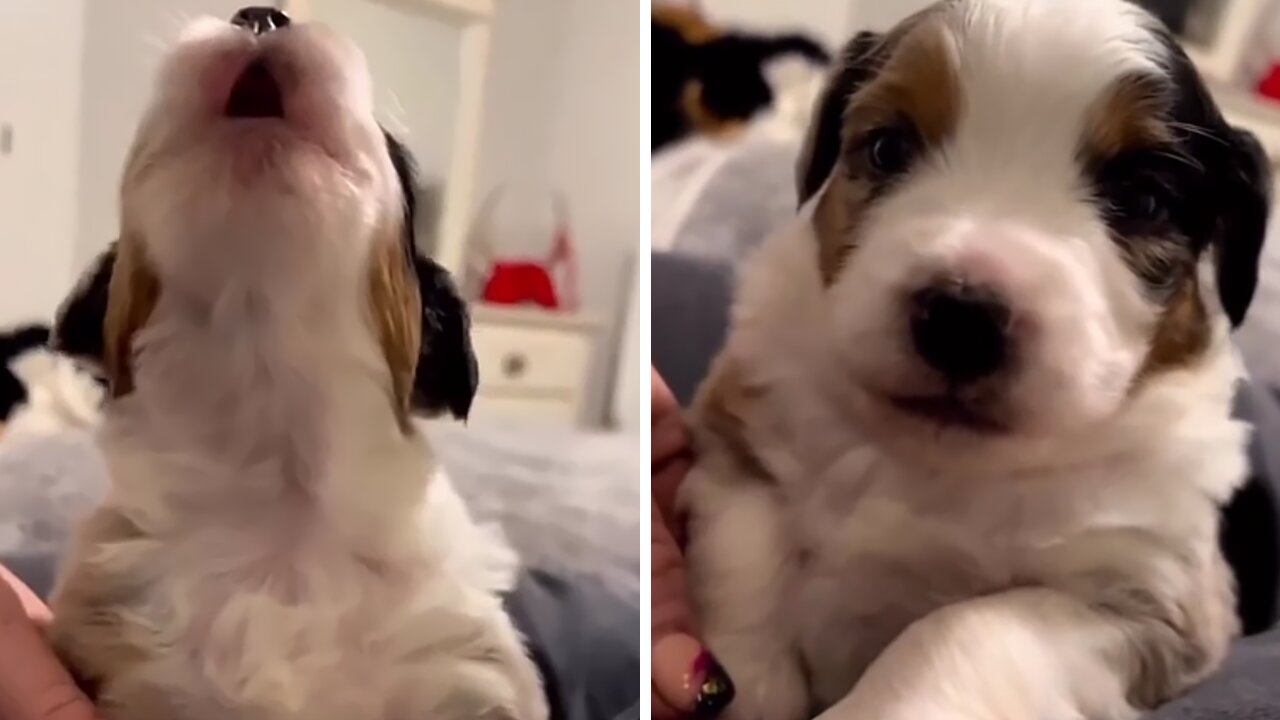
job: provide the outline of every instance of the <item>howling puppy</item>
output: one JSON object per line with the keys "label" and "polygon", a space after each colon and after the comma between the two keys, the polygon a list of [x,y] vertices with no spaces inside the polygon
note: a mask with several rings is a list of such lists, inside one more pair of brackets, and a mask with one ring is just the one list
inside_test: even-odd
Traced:
{"label": "howling puppy", "polygon": [[374,120],[369,73],[357,48],[318,25],[291,25],[279,11],[250,8],[230,22],[195,22],[167,57],[123,176],[122,236],[63,308],[55,344],[79,355],[102,351],[109,390],[101,438],[113,482],[106,502],[87,521],[54,597],[52,641],[112,720],[543,720],[547,713],[537,673],[498,597],[514,583],[511,551],[472,523],[410,418],[415,411],[466,414],[477,383],[464,309],[443,271],[413,250],[413,172],[403,148],[386,137]]}
{"label": "howling puppy", "polygon": [[800,720],[811,717],[881,720],[1122,720],[1186,691],[1218,666],[1238,628],[1231,572],[1218,548],[1219,511],[1245,477],[1247,427],[1228,418],[1239,367],[1227,337],[1252,300],[1269,201],[1268,167],[1256,140],[1226,123],[1185,55],[1150,15],[1120,0],[961,0],[938,3],[883,35],[860,35],[847,46],[815,115],[798,176],[802,217],[763,247],[744,273],[729,339],[692,412],[699,459],[682,492],[689,515],[691,587],[706,639],[740,691],[728,714],[735,720]]}

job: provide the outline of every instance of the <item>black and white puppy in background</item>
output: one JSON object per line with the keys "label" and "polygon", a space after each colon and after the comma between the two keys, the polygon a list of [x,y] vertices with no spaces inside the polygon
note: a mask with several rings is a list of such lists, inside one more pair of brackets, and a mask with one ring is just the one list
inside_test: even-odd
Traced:
{"label": "black and white puppy in background", "polygon": [[876,720],[1130,719],[1186,690],[1216,669],[1239,630],[1231,571],[1218,548],[1220,508],[1245,479],[1248,427],[1229,418],[1233,392],[1242,371],[1227,336],[1242,320],[1254,292],[1270,197],[1268,163],[1254,138],[1226,123],[1184,53],[1149,14],[1121,0],[960,0],[936,4],[883,35],[860,35],[847,46],[818,108],[797,177],[803,209],[795,225],[768,241],[744,271],[729,339],[692,411],[698,461],[682,491],[689,518],[689,580],[707,642],[738,688],[731,720],[801,720],[811,717]]}
{"label": "black and white puppy in background", "polygon": [[59,312],[54,345],[67,354],[98,361],[109,386],[99,437],[112,481],[106,501],[86,520],[53,596],[52,643],[93,694],[107,720],[280,720],[545,719],[548,711],[538,674],[499,598],[514,585],[515,556],[505,542],[471,520],[411,416],[446,412],[465,418],[478,383],[465,309],[446,273],[415,250],[412,164],[404,147],[384,134],[374,119],[370,76],[363,56],[351,43],[320,25],[293,24],[278,10],[248,7],[230,22],[208,19],[193,22],[166,56],[123,175],[121,234]]}
{"label": "black and white puppy in background", "polygon": [[78,363],[48,348],[51,331],[47,324],[31,323],[0,332],[0,431],[7,436],[11,433],[56,433],[73,429],[92,429],[98,421],[102,389],[90,374],[82,372]]}
{"label": "black and white puppy in background", "polygon": [[6,422],[14,412],[27,403],[30,394],[25,384],[11,365],[29,352],[45,347],[50,335],[50,329],[47,325],[31,324],[16,327],[0,332],[0,423]]}

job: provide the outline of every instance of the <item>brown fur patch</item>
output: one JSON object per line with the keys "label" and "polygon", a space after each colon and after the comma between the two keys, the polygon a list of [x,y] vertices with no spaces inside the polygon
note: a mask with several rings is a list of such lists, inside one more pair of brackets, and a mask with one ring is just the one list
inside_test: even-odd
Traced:
{"label": "brown fur patch", "polygon": [[134,384],[132,366],[134,349],[133,340],[136,333],[144,327],[158,300],[161,290],[159,280],[146,254],[142,238],[127,232],[120,240],[117,247],[117,256],[109,286],[107,308],[104,326],[105,367],[112,397],[120,397],[133,391]]}
{"label": "brown fur patch", "polygon": [[726,354],[721,354],[716,359],[692,406],[695,431],[695,443],[713,445],[727,455],[726,460],[741,474],[768,480],[771,475],[752,446],[748,433],[750,426],[749,419],[757,406],[764,391],[761,387],[750,385],[739,364]]}
{"label": "brown fur patch", "polygon": [[409,411],[414,379],[421,347],[422,307],[417,281],[401,243],[399,226],[392,226],[376,244],[370,264],[369,287],[369,306],[377,337],[390,371],[396,412],[402,428],[406,432],[410,429]]}
{"label": "brown fur patch", "polygon": [[845,142],[862,132],[904,117],[912,122],[926,144],[936,147],[954,133],[962,111],[962,99],[953,37],[942,14],[928,13],[915,18],[914,24],[903,30],[902,35],[888,38],[885,43],[892,43],[891,53],[878,75],[853,96],[846,114]]}
{"label": "brown fur patch", "polygon": [[1161,314],[1152,337],[1147,355],[1136,379],[1135,386],[1140,384],[1143,379],[1157,373],[1187,366],[1202,356],[1209,347],[1211,336],[1210,319],[1201,299],[1199,285],[1193,268],[1189,269],[1184,279],[1165,306]]}
{"label": "brown fur patch", "polygon": [[1105,160],[1130,149],[1163,145],[1173,141],[1173,134],[1165,119],[1169,103],[1167,92],[1155,78],[1138,75],[1131,75],[1118,79],[1088,111],[1082,145],[1082,151],[1088,159]]}
{"label": "brown fur patch", "polygon": [[869,181],[840,174],[834,177],[826,192],[819,199],[814,211],[813,224],[819,247],[819,269],[824,283],[828,286],[834,283],[851,253],[857,247],[857,231],[860,218],[873,197],[873,186]]}
{"label": "brown fur patch", "polygon": [[962,98],[952,37],[943,16],[936,12],[924,11],[885,40],[881,52],[890,53],[879,74],[853,95],[844,114],[841,145],[845,148],[844,173],[838,170],[815,209],[814,228],[819,241],[819,267],[824,281],[828,286],[834,282],[856,245],[857,227],[866,207],[873,200],[875,188],[861,159],[849,156],[849,148],[860,147],[861,136],[874,129],[906,119],[914,125],[926,147],[938,148],[954,133],[962,111]]}
{"label": "brown fur patch", "polygon": [[669,27],[679,33],[686,42],[693,44],[705,43],[720,37],[724,32],[710,23],[695,9],[680,4],[658,3],[653,6],[652,15],[653,22]]}

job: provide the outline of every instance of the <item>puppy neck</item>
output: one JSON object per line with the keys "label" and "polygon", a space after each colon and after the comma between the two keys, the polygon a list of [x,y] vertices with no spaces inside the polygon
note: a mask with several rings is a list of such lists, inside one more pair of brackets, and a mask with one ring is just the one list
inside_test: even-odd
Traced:
{"label": "puppy neck", "polygon": [[134,392],[109,406],[104,431],[106,449],[118,495],[126,501],[175,495],[199,500],[192,507],[222,506],[233,512],[245,505],[307,505],[347,522],[358,522],[372,534],[418,504],[432,463],[419,436],[402,432],[394,409],[387,366],[353,288],[336,288],[313,304],[271,302],[270,297],[251,292],[232,294],[212,304],[195,303],[179,294],[162,295],[146,327],[135,337]]}

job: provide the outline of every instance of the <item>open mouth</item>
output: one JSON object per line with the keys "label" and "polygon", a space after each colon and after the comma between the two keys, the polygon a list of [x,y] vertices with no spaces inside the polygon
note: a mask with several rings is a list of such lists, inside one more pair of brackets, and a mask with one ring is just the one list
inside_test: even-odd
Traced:
{"label": "open mouth", "polygon": [[922,397],[897,397],[890,399],[893,406],[906,413],[942,426],[954,426],[985,434],[998,434],[1008,432],[1008,425],[979,410],[952,394],[945,395]]}
{"label": "open mouth", "polygon": [[225,116],[231,118],[284,118],[284,105],[283,94],[279,83],[265,61],[259,59],[250,64],[241,74],[233,86],[225,108]]}

